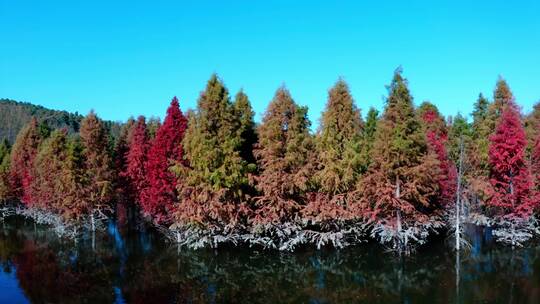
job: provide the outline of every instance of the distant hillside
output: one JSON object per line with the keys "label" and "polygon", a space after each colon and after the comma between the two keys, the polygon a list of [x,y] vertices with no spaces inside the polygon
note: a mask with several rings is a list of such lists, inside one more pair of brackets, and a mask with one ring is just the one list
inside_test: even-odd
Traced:
{"label": "distant hillside", "polygon": [[[14,142],[17,135],[24,125],[30,121],[31,117],[36,117],[39,122],[45,122],[53,129],[65,127],[70,133],[74,133],[78,132],[81,121],[84,117],[78,113],[70,113],[66,111],[53,110],[26,102],[20,102],[8,99],[0,99],[0,141],[7,138],[10,143]],[[104,122],[114,138],[118,135],[121,127],[121,123],[108,121]]]}

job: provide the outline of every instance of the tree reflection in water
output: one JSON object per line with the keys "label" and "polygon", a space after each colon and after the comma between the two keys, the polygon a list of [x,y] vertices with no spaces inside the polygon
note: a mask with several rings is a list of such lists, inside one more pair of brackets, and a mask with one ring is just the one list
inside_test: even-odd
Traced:
{"label": "tree reflection in water", "polygon": [[77,242],[59,239],[48,230],[21,219],[9,218],[0,234],[0,261],[2,268],[1,278],[15,280],[28,300],[38,303],[51,302],[74,303],[79,302],[102,303],[120,302],[135,303],[221,303],[225,302],[274,303],[290,302],[307,303],[365,302],[370,303],[423,303],[444,302],[465,303],[482,301],[516,303],[540,303],[540,246],[519,250],[490,247],[481,231],[473,230],[473,248],[470,253],[462,253],[459,261],[452,250],[435,241],[412,256],[402,259],[383,252],[378,246],[369,244],[343,250],[320,250],[304,249],[294,253],[285,253],[244,248],[224,248],[217,250],[179,250],[162,242],[158,235],[112,224],[108,227],[107,232],[96,235],[94,245],[91,234]]}

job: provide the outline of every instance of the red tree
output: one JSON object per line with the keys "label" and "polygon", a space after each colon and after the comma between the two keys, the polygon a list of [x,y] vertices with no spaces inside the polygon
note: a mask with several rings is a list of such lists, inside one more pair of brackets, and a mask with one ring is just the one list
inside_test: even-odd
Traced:
{"label": "red tree", "polygon": [[449,159],[446,145],[448,141],[448,136],[444,120],[433,105],[427,103],[422,106],[426,108],[423,112],[421,106],[422,119],[426,127],[426,135],[428,147],[435,154],[439,164],[440,175],[438,179],[440,203],[444,205],[448,204],[454,200],[457,187],[457,172],[455,164]]}
{"label": "red tree", "polygon": [[33,178],[32,173],[33,165],[41,139],[38,129],[37,119],[33,118],[19,133],[12,149],[11,156],[10,181],[14,196],[29,207],[33,202],[31,187]]}
{"label": "red tree", "polygon": [[157,223],[167,222],[169,219],[170,209],[177,200],[176,185],[176,177],[169,169],[173,164],[183,161],[183,149],[181,144],[187,125],[187,119],[182,113],[179,107],[178,99],[174,96],[167,111],[167,114],[163,123],[159,128],[149,150],[148,159],[146,166],[148,186],[143,193],[143,198],[141,202],[141,206],[145,214],[152,216]]}
{"label": "red tree", "polygon": [[490,170],[490,182],[493,188],[493,193],[491,197],[487,202],[488,206],[493,210],[496,216],[501,216],[511,218],[525,218],[530,215],[534,206],[535,202],[530,196],[532,183],[525,156],[525,152],[527,144],[525,132],[522,123],[519,110],[514,102],[510,101],[504,108],[497,124],[495,132],[490,138],[489,154]]}
{"label": "red tree", "polygon": [[144,201],[142,195],[147,184],[145,166],[147,161],[149,145],[148,138],[148,134],[145,117],[140,115],[130,135],[129,141],[129,148],[126,157],[126,162],[127,162],[125,170],[122,175],[127,178],[129,184],[128,187],[133,192],[133,196],[140,202]]}

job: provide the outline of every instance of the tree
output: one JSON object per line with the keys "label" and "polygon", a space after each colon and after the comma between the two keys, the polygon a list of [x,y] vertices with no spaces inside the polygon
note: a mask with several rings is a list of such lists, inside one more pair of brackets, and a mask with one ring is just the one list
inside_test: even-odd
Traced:
{"label": "tree", "polygon": [[307,108],[298,106],[294,101],[286,88],[282,87],[277,90],[264,115],[262,123],[258,129],[259,141],[254,152],[259,166],[259,174],[255,180],[255,187],[262,194],[255,199],[256,211],[252,221],[255,226],[274,224],[278,225],[288,222],[294,222],[294,217],[302,204],[306,201],[305,195],[308,188],[311,171],[309,167],[310,155],[312,148],[312,143],[309,132],[310,123],[307,117]]}
{"label": "tree", "polygon": [[[173,211],[173,207],[178,200],[176,189],[177,180],[174,174],[170,169],[171,166],[183,162],[184,152],[182,142],[187,125],[187,121],[180,109],[178,100],[175,96],[171,102],[164,121],[157,131],[155,138],[152,140],[148,153],[148,160],[145,167],[146,173],[139,168],[133,167],[144,161],[145,139],[145,129],[144,120],[139,119],[137,123],[137,132],[132,139],[133,145],[130,146],[130,152],[128,166],[129,174],[136,186],[138,190],[142,191],[142,197],[140,200],[142,209],[145,214],[151,216],[156,223],[166,223],[170,221],[170,215]],[[144,182],[143,179],[146,174],[147,187],[143,187]]]}
{"label": "tree", "polygon": [[534,147],[532,153],[532,167],[531,165],[534,184],[533,183],[534,188],[533,197],[534,201],[537,202],[537,209],[539,207],[538,202],[540,202],[540,133],[539,133],[536,138]]}
{"label": "tree", "polygon": [[90,212],[88,207],[91,202],[86,194],[87,189],[87,185],[89,181],[87,176],[84,151],[85,147],[84,147],[80,136],[72,136],[67,138],[66,146],[67,150],[66,159],[62,168],[61,183],[63,186],[63,200],[61,210],[64,219],[69,220],[78,221]]}
{"label": "tree", "polygon": [[476,148],[471,156],[472,161],[475,166],[475,172],[477,177],[486,176],[489,174],[489,165],[488,148],[490,143],[489,138],[493,133],[500,117],[505,106],[513,101],[513,95],[506,81],[499,75],[493,94],[493,102],[489,103],[480,93],[479,99],[475,105],[475,110],[473,114],[474,119],[473,124],[474,137],[476,145]]}
{"label": "tree", "polygon": [[[247,163],[241,156],[242,148],[244,142],[238,129],[241,124],[240,119],[236,114],[235,107],[231,102],[227,90],[217,75],[213,74],[209,80],[205,90],[199,97],[196,110],[191,116],[183,143],[186,153],[185,158],[189,166],[186,173],[187,185],[205,188],[214,191],[226,190],[227,196],[238,197],[242,196],[242,190],[248,183],[247,174],[248,170]],[[246,118],[250,114],[244,112]]]}
{"label": "tree", "polygon": [[474,106],[474,110],[472,114],[473,118],[472,129],[472,136],[473,144],[471,148],[469,158],[472,163],[473,169],[472,173],[476,176],[487,176],[489,169],[489,159],[488,155],[489,137],[494,129],[495,119],[489,112],[492,107],[487,99],[481,94],[480,94]]}
{"label": "tree", "polygon": [[30,186],[33,178],[32,173],[33,163],[37,153],[38,147],[42,140],[38,131],[38,121],[33,117],[30,122],[19,132],[11,152],[10,182],[14,197],[27,206],[31,206],[34,200],[31,196]]}
{"label": "tree", "polygon": [[[456,164],[460,163],[459,162],[460,158],[464,161],[466,151],[468,151],[472,145],[472,136],[473,136],[471,124],[468,123],[467,118],[462,115],[459,112],[456,116],[452,117],[448,133],[448,153],[450,160]],[[463,139],[463,146],[464,152],[462,156],[461,149],[461,142]]]}
{"label": "tree", "polygon": [[68,160],[67,137],[67,129],[53,131],[49,137],[43,141],[36,156],[32,170],[33,179],[30,189],[34,202],[31,206],[46,210],[60,213],[66,207],[63,201],[65,193],[64,174],[64,167]]}
{"label": "tree", "polygon": [[[94,226],[94,212],[101,212],[109,208],[112,197],[112,188],[113,180],[112,161],[109,152],[109,148],[108,133],[102,122],[92,110],[81,122],[80,136],[83,149],[82,154],[84,158],[84,181],[83,192],[86,197],[87,204],[84,209],[84,213],[90,215],[92,224]],[[92,229],[96,228],[92,225]]]}
{"label": "tree", "polygon": [[488,110],[488,116],[493,116],[496,118],[492,120],[496,123],[499,117],[501,116],[504,109],[507,105],[513,102],[514,98],[509,86],[505,79],[500,76],[499,75],[494,92],[494,99]]}
{"label": "tree", "polygon": [[159,117],[150,117],[147,122],[147,127],[150,139],[154,139],[156,135],[158,129],[160,128],[161,124]]}
{"label": "tree", "polygon": [[526,116],[525,121],[525,129],[527,137],[527,140],[529,144],[528,149],[528,154],[531,154],[534,148],[537,139],[539,134],[540,124],[540,100],[534,105],[533,110],[530,114]]}
{"label": "tree", "polygon": [[367,171],[371,163],[373,146],[375,140],[375,136],[379,117],[379,112],[375,108],[371,107],[368,112],[363,132],[361,144],[361,153],[362,165],[361,172],[364,173]]}
{"label": "tree", "polygon": [[132,197],[140,204],[145,204],[141,202],[146,202],[146,198],[144,196],[148,184],[147,177],[147,173],[146,169],[148,156],[149,144],[148,132],[146,122],[144,116],[139,116],[129,137],[128,151],[125,156],[126,160],[126,165],[124,170],[120,175],[127,179],[127,186],[132,193]]}
{"label": "tree", "polygon": [[236,95],[233,105],[235,113],[235,117],[239,118],[239,126],[237,130],[238,134],[242,141],[240,149],[240,156],[252,166],[250,171],[254,171],[254,166],[256,162],[253,152],[253,148],[257,141],[257,135],[255,130],[254,113],[247,95],[241,89]]}
{"label": "tree", "polygon": [[531,199],[531,179],[525,154],[527,144],[525,132],[521,120],[519,110],[514,102],[510,100],[505,105],[498,122],[494,133],[490,138],[489,154],[490,166],[490,182],[493,188],[493,193],[491,197],[487,202],[489,208],[495,216],[506,218],[528,218],[530,215],[536,202]]}
{"label": "tree", "polygon": [[425,101],[419,108],[418,112],[424,124],[426,138],[428,146],[428,150],[433,154],[434,152],[439,163],[439,173],[440,173],[438,182],[439,190],[439,202],[442,206],[446,206],[454,201],[457,187],[457,172],[455,164],[449,158],[446,146],[448,143],[448,133],[446,124],[435,105]]}
{"label": "tree", "polygon": [[242,137],[249,133],[252,115],[248,100],[241,94],[233,105],[230,99],[228,91],[217,75],[213,74],[208,81],[205,89],[199,96],[196,110],[189,112],[188,127],[182,144],[185,150],[185,164],[174,168],[181,180],[177,187],[179,191],[182,202],[178,207],[172,229],[185,232],[189,234],[195,230],[208,232],[228,234],[233,233],[244,225],[246,216],[250,211],[247,205],[249,183],[248,174],[253,173],[253,168],[243,156],[249,155],[248,140]]}
{"label": "tree", "polygon": [[333,87],[329,90],[326,108],[322,115],[321,122],[316,138],[316,143],[318,155],[317,164],[317,170],[315,173],[315,178],[322,192],[333,194],[337,194],[347,192],[355,183],[360,175],[361,167],[361,140],[363,125],[360,111],[356,106],[350,93],[348,86],[345,81],[339,79]]}
{"label": "tree", "polygon": [[11,188],[9,182],[10,158],[10,146],[8,141],[5,138],[0,144],[0,204],[7,202],[11,196]]}
{"label": "tree", "polygon": [[360,204],[357,209],[372,220],[398,233],[393,240],[398,248],[402,248],[402,244],[407,244],[406,240],[401,240],[401,234],[404,226],[427,223],[438,207],[433,204],[439,192],[438,183],[439,176],[438,163],[435,153],[429,153],[424,133],[419,119],[415,112],[412,99],[406,81],[401,74],[401,69],[397,69],[388,88],[389,94],[387,99],[384,113],[378,123],[373,150],[373,161],[366,176],[359,182],[357,188],[360,195]]}
{"label": "tree", "polygon": [[114,183],[116,198],[117,202],[125,202],[123,203],[133,202],[136,198],[134,191],[130,186],[130,183],[127,178],[123,173],[126,171],[127,163],[127,155],[129,151],[130,141],[135,125],[135,121],[131,116],[122,127],[118,139],[116,140],[113,152],[113,161],[115,176],[115,183]]}

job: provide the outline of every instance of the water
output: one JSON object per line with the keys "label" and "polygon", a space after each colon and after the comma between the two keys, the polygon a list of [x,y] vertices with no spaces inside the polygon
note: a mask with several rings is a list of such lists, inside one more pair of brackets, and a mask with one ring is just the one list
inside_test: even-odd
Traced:
{"label": "water", "polygon": [[490,246],[488,238],[480,231],[471,232],[473,249],[456,259],[456,255],[440,240],[436,240],[413,256],[401,259],[385,252],[379,246],[368,244],[342,250],[317,250],[306,249],[293,253],[258,251],[247,248],[228,248],[196,251],[180,250],[163,242],[155,233],[136,231],[110,224],[106,232],[96,235],[94,244],[91,235],[77,242],[59,239],[50,230],[13,216],[0,226],[0,303],[7,303],[280,303],[540,303],[540,246],[519,250]]}

